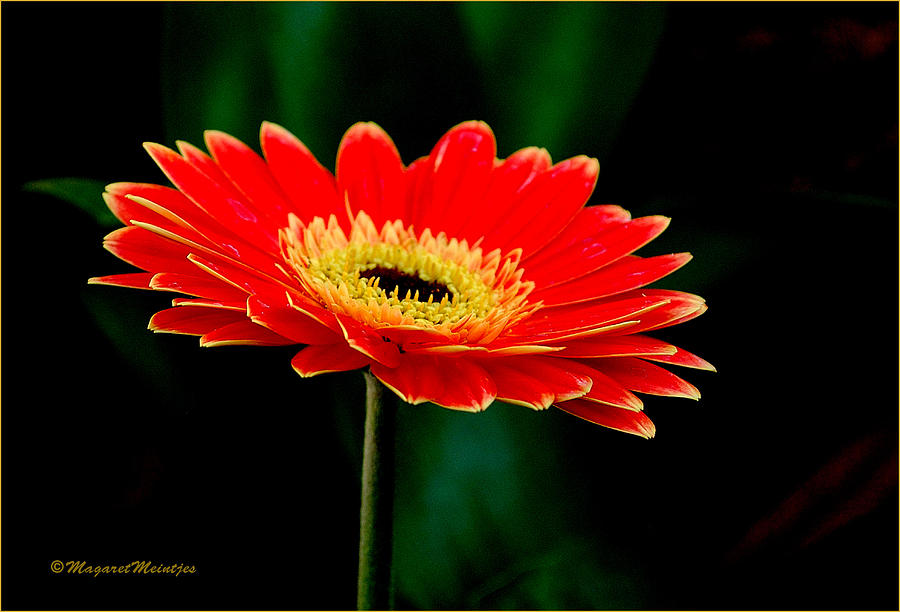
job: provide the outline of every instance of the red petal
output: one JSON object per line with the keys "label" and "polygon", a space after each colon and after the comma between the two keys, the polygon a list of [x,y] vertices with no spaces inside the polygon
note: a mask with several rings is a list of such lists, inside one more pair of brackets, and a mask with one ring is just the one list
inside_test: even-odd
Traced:
{"label": "red petal", "polygon": [[495,382],[497,387],[497,398],[509,402],[523,405],[536,409],[545,409],[555,402],[581,397],[591,389],[592,379],[584,373],[582,368],[569,368],[570,362],[550,357],[532,356],[522,356],[503,359],[487,359],[479,362]]}
{"label": "red petal", "polygon": [[273,123],[263,122],[261,130],[260,141],[269,169],[283,192],[291,201],[301,220],[307,224],[315,215],[327,220],[332,213],[340,220],[346,220],[344,204],[337,194],[334,178],[330,172],[319,163],[305,145],[286,129]]}
{"label": "red petal", "polygon": [[388,338],[407,352],[420,351],[424,349],[431,349],[452,346],[447,342],[456,342],[459,338],[459,334],[450,333],[432,328],[421,327],[413,325],[391,325],[378,328],[378,333]]}
{"label": "red petal", "polygon": [[154,275],[150,284],[151,288],[157,290],[177,292],[213,300],[228,301],[246,300],[246,293],[216,278],[205,274],[200,277],[201,271],[195,270],[199,275],[162,272]]}
{"label": "red petal", "polygon": [[577,303],[614,295],[645,286],[662,278],[686,264],[691,258],[689,252],[645,258],[629,256],[586,276],[551,287],[535,290],[528,299],[544,302],[548,307]]}
{"label": "red petal", "polygon": [[292,360],[292,366],[297,373],[304,377],[309,377],[328,372],[336,372],[352,370],[364,367],[369,363],[369,359],[359,352],[348,347],[344,342],[336,344],[308,346],[299,351]]}
{"label": "red petal", "polygon": [[599,171],[599,165],[596,159],[579,156],[559,163],[540,176],[525,190],[516,210],[505,219],[504,225],[496,230],[496,236],[492,235],[490,244],[495,244],[505,251],[522,247],[524,257],[539,250],[561,232],[573,219],[589,198],[594,189]]}
{"label": "red petal", "polygon": [[614,379],[625,387],[636,392],[663,396],[682,397],[696,400],[700,398],[700,392],[694,386],[665,369],[637,358],[629,357],[618,358],[598,359],[584,362]]}
{"label": "red petal", "polygon": [[[491,343],[489,352],[493,354],[510,355],[538,353],[553,353],[561,349],[568,343],[574,340],[604,336],[626,334],[640,322],[636,320],[624,320],[618,322],[578,329],[562,330],[544,333],[521,336],[510,336],[502,337]],[[534,349],[542,347],[546,350],[540,351]]]}
{"label": "red petal", "polygon": [[706,309],[703,299],[696,295],[670,290],[643,289],[585,304],[576,304],[540,310],[522,323],[510,329],[507,334],[492,343],[491,348],[535,344],[564,346],[567,341],[604,334],[614,336],[638,333],[682,323],[702,314]]}
{"label": "red petal", "polygon": [[[595,205],[582,209],[576,216],[576,221],[581,221],[590,217],[597,226],[610,225],[614,225],[626,223],[632,220],[631,214],[625,209],[617,205],[605,204],[607,205]],[[571,228],[567,225],[566,232]]]}
{"label": "red petal", "polygon": [[128,273],[90,278],[88,284],[106,285],[142,289],[150,289],[150,282],[154,275],[153,273]]}
{"label": "red petal", "polygon": [[268,276],[262,272],[223,258],[210,258],[192,253],[188,256],[189,261],[197,267],[193,270],[195,274],[198,268],[245,292],[250,294],[270,292],[274,290],[287,289],[289,285],[284,285],[278,280]]}
{"label": "red petal", "polygon": [[[247,242],[223,226],[178,191],[170,188],[155,185],[130,183],[118,183],[107,186],[107,191],[114,199],[110,206],[127,207],[121,211],[131,219],[162,227],[231,257],[239,259],[253,266],[269,271],[273,269],[273,257]],[[126,196],[141,198],[147,202],[139,203]],[[162,223],[157,223],[162,219],[166,220]]]}
{"label": "red petal", "polygon": [[149,329],[158,332],[162,332],[195,335],[204,335],[216,329],[246,319],[245,314],[227,310],[197,306],[183,306],[171,308],[157,312],[150,318]]}
{"label": "red petal", "polygon": [[551,159],[546,150],[534,147],[530,147],[515,152],[494,168],[487,190],[482,199],[484,203],[483,209],[465,219],[457,237],[467,239],[470,243],[484,237],[489,237],[493,229],[504,222],[509,215],[514,213],[521,192],[551,166]]}
{"label": "red petal", "polygon": [[390,368],[397,367],[400,363],[400,352],[398,346],[386,338],[358,323],[350,317],[335,314],[335,316],[342,330],[348,345],[352,348],[359,351],[373,360]]}
{"label": "red petal", "polygon": [[401,364],[396,368],[390,368],[378,363],[372,363],[371,368],[372,373],[408,403],[416,404],[428,401],[447,408],[473,412],[484,410],[496,396],[496,385],[484,369],[466,359],[418,354],[401,354]]}
{"label": "red petal", "polygon": [[618,381],[597,369],[586,364],[586,362],[571,361],[568,367],[574,370],[583,365],[583,373],[589,376],[593,383],[590,391],[583,396],[584,399],[609,405],[624,409],[638,411],[643,409],[643,404],[641,400],[627,389]]}
{"label": "red petal", "polygon": [[176,244],[181,244],[190,251],[189,258],[193,255],[200,254],[224,265],[243,270],[250,274],[268,279],[273,283],[282,282],[289,279],[284,269],[273,260],[267,258],[263,263],[264,267],[260,267],[249,265],[239,260],[220,253],[214,246],[204,246],[205,238],[200,242],[193,241],[183,232],[170,232],[162,228],[141,222],[135,221],[135,226],[149,231]]}
{"label": "red petal", "polygon": [[337,176],[338,192],[341,197],[346,197],[353,215],[363,210],[370,216],[378,228],[404,206],[405,200],[403,164],[393,143],[385,132],[374,123],[357,123],[349,129],[342,139],[337,156]]}
{"label": "red petal", "polygon": [[598,235],[614,227],[622,225],[632,220],[629,211],[615,205],[596,205],[585,207],[578,211],[570,224],[565,227],[562,232],[543,248],[526,258],[530,262],[536,262],[544,260],[552,260],[584,240]]}
{"label": "red petal", "polygon": [[442,231],[450,237],[456,237],[464,222],[471,216],[480,212],[484,195],[493,170],[496,152],[496,145],[493,133],[484,122],[470,121],[456,126],[447,132],[438,142],[430,154],[426,168],[422,171],[425,184],[420,186],[422,199],[418,201],[413,209],[412,223],[421,231],[428,227],[435,234]]}
{"label": "red petal", "polygon": [[277,251],[278,246],[277,233],[279,226],[271,222],[265,215],[248,204],[235,197],[233,190],[222,186],[200,171],[170,149],[154,143],[146,143],[145,148],[169,179],[198,206],[227,228],[262,248]]}
{"label": "red petal", "polygon": [[245,319],[216,329],[204,335],[200,339],[201,346],[208,347],[230,345],[276,346],[296,344],[294,340],[286,338],[272,331]]}
{"label": "red petal", "polygon": [[[170,213],[168,221],[172,214],[183,220],[192,227],[196,228],[211,224],[222,229],[215,220],[178,190],[158,185],[139,183],[120,182],[106,186],[106,192],[115,197],[114,204],[124,209],[119,219],[127,218],[128,224],[133,219],[144,221],[155,224],[164,216],[126,197],[127,196],[136,196],[154,203]],[[120,213],[108,202],[111,209],[118,217]]]}
{"label": "red petal", "polygon": [[161,237],[140,227],[129,226],[113,231],[104,238],[104,247],[119,258],[133,265],[149,272],[167,271],[189,273],[196,273],[196,269],[187,258],[189,251],[184,246]]}
{"label": "red petal", "polygon": [[262,210],[276,221],[287,226],[287,213],[291,211],[292,207],[285,198],[263,159],[242,142],[231,136],[222,132],[211,130],[204,133],[206,145],[218,165],[229,179],[257,210]]}
{"label": "red petal", "polygon": [[676,365],[710,371],[716,371],[715,367],[705,360],[683,349],[677,348],[675,353],[671,355],[662,355],[648,356],[645,358],[655,361]]}
{"label": "red petal", "polygon": [[666,356],[674,354],[677,348],[672,345],[646,336],[636,335],[584,338],[566,342],[563,350],[554,354],[557,356],[571,358],[615,357],[632,356]]}
{"label": "red petal", "polygon": [[108,191],[102,194],[102,196],[107,206],[114,215],[125,225],[131,225],[133,220],[143,221],[164,227],[175,227],[172,221],[134,201],[121,195],[115,194]]}
{"label": "red petal", "polygon": [[411,224],[415,219],[421,202],[427,202],[426,190],[430,188],[429,176],[431,169],[429,157],[420,157],[406,168],[404,177],[406,188],[406,192],[404,204],[396,210],[396,217],[404,220],[404,224]]}
{"label": "red petal", "polygon": [[647,294],[674,294],[669,305],[642,316],[639,323],[627,331],[631,333],[640,333],[672,326],[686,322],[699,316],[707,310],[707,306],[703,303],[702,298],[688,294],[677,295],[681,292],[658,290],[646,290],[639,290]]}
{"label": "red petal", "polygon": [[540,344],[515,344],[504,346],[493,344],[486,351],[492,356],[505,356],[526,355],[555,353],[563,349],[561,346],[557,347]]}
{"label": "red petal", "polygon": [[[577,304],[539,310],[531,317],[509,331],[508,337],[531,337],[603,326],[627,320],[643,320],[656,310],[675,310],[684,303],[688,303],[692,308],[696,308],[698,302],[682,296],[676,292],[656,293],[647,290],[614,297],[583,304]],[[674,316],[681,316],[683,310],[678,309]]]}
{"label": "red petal", "polygon": [[670,221],[667,217],[657,216],[637,218],[626,223],[602,229],[583,227],[577,240],[567,242],[564,249],[547,250],[537,255],[524,265],[525,279],[535,281],[538,289],[544,289],[588,274],[624,257],[652,240],[665,230]]}
{"label": "red petal", "polygon": [[637,435],[646,438],[652,438],[655,434],[655,427],[648,417],[642,412],[634,412],[579,399],[575,399],[555,405],[556,407],[576,416],[596,424],[616,430]]}
{"label": "red petal", "polygon": [[656,329],[681,324],[687,322],[698,317],[706,312],[708,308],[705,303],[699,306],[696,310],[687,313],[683,316],[674,320],[666,322],[663,324],[659,324],[652,329]]}
{"label": "red petal", "polygon": [[340,340],[340,336],[310,317],[284,303],[277,302],[259,295],[253,295],[247,301],[247,307],[248,315],[253,322],[264,326],[277,333],[298,343],[307,344],[334,344]]}
{"label": "red petal", "polygon": [[285,294],[289,294],[289,305],[300,313],[309,317],[330,329],[336,334],[340,335],[341,331],[333,315],[292,287],[272,279],[224,261],[215,262],[192,254],[188,259],[194,264],[211,275],[247,293],[259,296],[267,296],[265,300],[269,303],[281,304],[281,297]]}
{"label": "red petal", "polygon": [[235,197],[239,197],[239,193],[234,191],[234,187],[229,179],[220,167],[211,157],[201,150],[193,145],[184,141],[176,141],[177,148],[186,161],[222,187],[232,191]]}
{"label": "red petal", "polygon": [[210,308],[217,308],[226,309],[239,312],[242,314],[246,314],[246,300],[234,301],[226,301],[214,300],[203,298],[193,298],[179,297],[172,300],[172,306],[198,306]]}
{"label": "red petal", "polygon": [[[341,336],[343,332],[333,313],[324,308],[318,303],[314,301],[306,295],[294,289],[288,289],[286,292],[289,304],[291,308],[311,318],[330,330],[337,335]],[[268,287],[267,292],[279,289],[276,287]],[[277,299],[274,303],[279,303]]]}

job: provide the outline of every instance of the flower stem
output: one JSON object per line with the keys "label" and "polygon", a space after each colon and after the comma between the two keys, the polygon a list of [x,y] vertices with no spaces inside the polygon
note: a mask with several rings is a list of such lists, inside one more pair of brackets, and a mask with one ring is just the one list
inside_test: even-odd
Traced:
{"label": "flower stem", "polygon": [[358,610],[387,610],[392,608],[392,552],[396,405],[389,399],[385,401],[385,388],[370,372],[364,372],[366,383],[366,410],[362,480],[357,606]]}

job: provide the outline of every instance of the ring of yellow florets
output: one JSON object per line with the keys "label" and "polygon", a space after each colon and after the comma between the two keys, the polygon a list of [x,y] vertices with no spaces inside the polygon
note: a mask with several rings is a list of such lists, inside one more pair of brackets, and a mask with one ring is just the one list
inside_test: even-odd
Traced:
{"label": "ring of yellow florets", "polygon": [[[363,304],[387,305],[418,321],[434,324],[455,323],[469,315],[484,316],[494,305],[493,292],[477,275],[453,262],[443,261],[414,242],[408,241],[404,244],[353,244],[326,252],[310,260],[308,272],[320,288],[347,286],[349,297]],[[436,289],[428,292],[418,289],[415,285],[434,285]],[[395,282],[386,281],[386,270],[394,271]],[[370,271],[383,272],[369,275]]]}
{"label": "ring of yellow florets", "polygon": [[503,257],[498,249],[484,255],[480,247],[439,234],[434,236],[428,228],[417,236],[411,227],[404,227],[401,221],[386,222],[379,232],[371,219],[361,211],[352,222],[348,236],[332,215],[328,221],[318,217],[305,225],[292,215],[289,227],[280,232],[283,255],[301,287],[328,310],[348,315],[373,328],[389,326],[416,326],[442,332],[460,342],[483,344],[493,340],[512,324],[530,315],[540,304],[528,304],[527,297],[534,284],[522,281],[518,249]]}

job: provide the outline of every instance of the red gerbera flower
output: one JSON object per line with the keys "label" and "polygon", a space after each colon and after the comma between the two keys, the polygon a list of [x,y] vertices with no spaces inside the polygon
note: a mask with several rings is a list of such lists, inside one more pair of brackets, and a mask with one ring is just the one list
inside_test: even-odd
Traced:
{"label": "red gerbera flower", "polygon": [[210,155],[179,141],[180,154],[155,143],[144,146],[177,189],[148,184],[118,183],[108,186],[103,198],[125,226],[106,236],[105,248],[146,272],[92,278],[90,282],[187,294],[150,318],[152,331],[199,335],[202,346],[304,344],[291,363],[300,376],[365,368],[408,403],[431,402],[454,410],[481,411],[496,398],[540,410],[553,405],[591,422],[650,438],[655,429],[633,392],[699,398],[698,389],[655,363],[712,369],[706,360],[644,334],[692,319],[705,311],[704,299],[684,292],[640,288],[682,267],[691,257],[686,253],[643,258],[630,254],[663,232],[670,220],[659,215],[632,219],[626,210],[612,205],[584,207],[598,179],[598,161],[581,155],[553,165],[546,150],[530,147],[498,161],[494,136],[485,123],[466,122],[448,131],[429,154],[405,167],[389,136],[374,123],[358,123],[349,129],[339,146],[335,177],[290,132],[266,122],[260,131],[264,160],[237,139],[215,130],[204,134]]}

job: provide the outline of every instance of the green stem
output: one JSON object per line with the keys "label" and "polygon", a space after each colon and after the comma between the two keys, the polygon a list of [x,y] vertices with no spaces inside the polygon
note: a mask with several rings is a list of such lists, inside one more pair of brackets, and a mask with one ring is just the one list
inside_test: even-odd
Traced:
{"label": "green stem", "polygon": [[366,383],[366,411],[362,484],[357,605],[358,610],[387,610],[392,608],[392,552],[395,436],[396,426],[396,405],[389,399],[385,401],[385,388],[370,372],[364,372]]}

